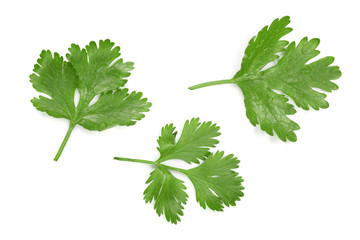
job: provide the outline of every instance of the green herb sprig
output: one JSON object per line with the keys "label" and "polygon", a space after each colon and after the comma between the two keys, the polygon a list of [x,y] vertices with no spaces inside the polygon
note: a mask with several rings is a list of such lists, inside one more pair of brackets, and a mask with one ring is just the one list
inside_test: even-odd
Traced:
{"label": "green herb sprig", "polygon": [[[287,117],[297,112],[286,96],[290,97],[295,103],[299,107],[305,110],[312,108],[316,110],[329,107],[328,103],[325,99],[326,95],[314,89],[315,88],[328,92],[338,89],[337,85],[331,81],[339,78],[341,74],[338,66],[329,66],[333,63],[334,58],[328,56],[312,62],[307,63],[321,52],[316,49],[320,42],[318,38],[310,39],[304,37],[298,44],[280,39],[293,30],[287,26],[290,22],[289,16],[286,16],[280,19],[275,19],[270,26],[266,26],[255,36],[250,41],[247,47],[241,64],[241,68],[232,79],[213,81],[199,84],[188,88],[191,90],[213,85],[228,84],[235,84],[239,86],[243,93],[246,110],[246,114],[252,125],[256,126],[260,123],[260,128],[273,137],[274,133],[283,141],[289,140],[296,141],[297,137],[294,131],[299,130],[300,126]],[[269,63],[274,63],[274,67],[266,68]],[[281,93],[273,91],[278,89]]]}
{"label": "green herb sprig", "polygon": [[[72,132],[76,125],[80,125],[86,129],[101,131],[116,126],[128,126],[133,125],[144,117],[143,113],[148,111],[151,105],[146,98],[142,98],[142,92],[129,92],[129,90],[123,87],[127,81],[126,78],[130,76],[130,72],[133,68],[133,62],[124,62],[120,57],[120,47],[114,47],[114,43],[109,40],[100,40],[98,46],[95,42],[91,42],[86,47],[82,49],[76,44],[72,44],[66,57],[68,61],[66,61],[57,53],[52,54],[50,51],[42,51],[36,65],[34,67],[34,73],[30,76],[30,80],[36,90],[49,96],[40,96],[31,100],[34,106],[40,111],[46,112],[49,115],[58,118],[65,118],[69,120],[69,127],[64,139],[54,159],[57,162]],[[75,104],[74,99],[76,89],[80,95],[79,103]],[[94,103],[97,96],[98,98]]]}
{"label": "green herb sprig", "polygon": [[[217,211],[223,211],[224,206],[235,206],[236,202],[240,200],[240,197],[244,196],[242,183],[243,179],[233,170],[238,168],[239,160],[231,154],[226,156],[221,150],[211,154],[209,150],[219,142],[214,138],[220,135],[219,127],[211,122],[206,122],[200,123],[198,118],[194,118],[185,122],[180,138],[176,142],[176,137],[177,133],[173,124],[169,124],[163,127],[158,141],[160,157],[155,161],[117,157],[113,158],[116,160],[142,163],[151,165],[155,168],[146,182],[148,185],[144,192],[144,199],[146,203],[155,202],[154,207],[157,213],[160,217],[163,213],[168,222],[176,224],[180,219],[183,214],[183,206],[187,203],[188,194],[185,192],[186,188],[183,181],[175,177],[170,171],[175,171],[184,174],[190,179],[194,186],[196,193],[196,199],[201,207]],[[166,161],[175,159],[196,164],[196,167],[189,169],[178,168],[163,164]]]}

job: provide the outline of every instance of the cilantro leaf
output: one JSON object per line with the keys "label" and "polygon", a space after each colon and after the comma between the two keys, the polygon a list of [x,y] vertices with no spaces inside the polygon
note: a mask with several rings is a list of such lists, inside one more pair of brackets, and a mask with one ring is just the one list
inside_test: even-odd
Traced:
{"label": "cilantro leaf", "polygon": [[127,81],[125,78],[130,76],[130,72],[133,68],[133,62],[123,62],[123,59],[117,59],[120,55],[120,47],[114,47],[114,43],[109,40],[99,41],[99,48],[93,41],[82,50],[77,44],[72,44],[69,50],[70,53],[66,55],[67,59],[75,68],[79,77],[79,86],[80,98],[82,95],[84,99],[80,99],[79,104],[81,100],[87,102],[94,98],[94,96],[108,91],[112,91],[124,86]]}
{"label": "cilantro leaf", "polygon": [[260,128],[272,136],[274,131],[281,140],[286,141],[287,138],[291,141],[296,141],[296,136],[294,131],[300,129],[299,125],[287,117],[287,115],[291,115],[296,113],[294,106],[287,102],[288,100],[285,96],[275,93],[274,91],[267,87],[265,82],[255,79],[248,84],[244,83],[240,83],[239,85],[243,91],[246,110],[246,114],[252,125],[255,126],[260,123]]}
{"label": "cilantro leaf", "polygon": [[[325,99],[326,95],[313,89],[317,88],[328,93],[339,88],[333,81],[342,76],[338,66],[329,66],[334,62],[334,57],[325,57],[313,62],[307,63],[320,53],[316,49],[319,44],[320,40],[316,38],[309,40],[305,36],[297,46],[294,42],[289,43],[281,38],[293,30],[286,26],[291,22],[287,16],[280,19],[275,19],[270,26],[266,26],[254,37],[250,41],[247,47],[241,64],[241,68],[232,79],[207,82],[190,87],[191,90],[208,86],[222,84],[237,84],[243,92],[246,110],[246,114],[253,126],[259,125],[262,130],[273,136],[275,132],[282,141],[288,140],[293,141],[298,140],[294,131],[301,129],[299,125],[287,117],[297,112],[286,96],[290,97],[295,103],[299,107],[305,110],[313,109],[317,110],[330,106]],[[266,69],[266,65],[274,63],[274,66]],[[278,93],[273,90],[282,91]],[[278,62],[273,62],[279,58]]]}
{"label": "cilantro leaf", "polygon": [[188,196],[185,192],[186,188],[182,181],[178,179],[173,175],[171,174],[169,170],[164,167],[160,166],[151,172],[149,179],[145,182],[149,185],[144,192],[144,199],[146,203],[151,202],[154,200],[155,202],[154,208],[160,217],[164,213],[167,220],[173,222],[171,223],[176,223],[181,220],[179,216],[183,216],[183,204],[187,204],[186,203]]}
{"label": "cilantro leaf", "polygon": [[199,163],[199,159],[203,159],[209,152],[209,147],[213,147],[219,142],[214,138],[220,135],[219,131],[219,127],[214,124],[207,122],[199,123],[199,118],[194,118],[185,122],[182,133],[178,141],[175,143],[176,132],[173,132],[175,128],[171,125],[166,125],[162,130],[162,135],[160,136],[158,141],[159,145],[158,150],[161,155],[157,162],[163,162],[170,159],[179,159],[183,160],[188,163]]}
{"label": "cilantro leaf", "polygon": [[275,19],[270,26],[271,27],[266,26],[255,36],[250,40],[245,52],[241,65],[241,69],[236,73],[235,77],[239,77],[248,74],[256,74],[265,67],[268,63],[273,61],[279,58],[278,53],[283,52],[285,48],[289,42],[284,40],[279,40],[284,36],[292,31],[292,28],[286,27],[290,22],[290,18],[287,16],[280,19]]}
{"label": "cilantro leaf", "polygon": [[113,92],[108,92],[101,94],[97,102],[85,109],[81,115],[81,119],[79,120],[78,124],[89,130],[97,130],[99,131],[107,129],[117,125],[124,126],[130,126],[135,124],[137,120],[141,120],[145,115],[141,113],[149,110],[150,104],[148,103],[146,98],[141,98],[143,93],[139,92],[134,92],[128,93],[128,89],[124,88]]}
{"label": "cilantro leaf", "polygon": [[[69,48],[70,54],[67,54],[67,62],[57,53],[52,54],[50,51],[42,51],[36,65],[34,67],[34,73],[30,76],[30,80],[34,87],[38,92],[46,94],[49,97],[40,96],[31,100],[34,106],[40,111],[46,112],[49,115],[58,118],[65,118],[70,121],[69,128],[67,133],[54,160],[57,161],[61,154],[72,132],[76,125],[80,125],[89,130],[94,130],[101,131],[116,126],[128,126],[133,125],[144,117],[143,113],[148,111],[151,105],[146,98],[142,98],[142,93],[133,92],[128,94],[128,88],[121,89],[127,81],[125,78],[130,76],[130,72],[133,68],[133,62],[124,62],[119,58],[120,54],[120,47],[114,47],[114,43],[109,40],[100,41],[98,47],[95,42],[90,42],[90,44],[83,49],[74,44]],[[75,90],[79,90],[80,98],[78,104],[74,106]],[[92,102],[98,95],[98,100],[92,104]]]}
{"label": "cilantro leaf", "polygon": [[[244,196],[242,184],[243,179],[233,170],[237,168],[240,161],[233,155],[224,156],[224,152],[217,152],[213,154],[209,152],[209,147],[214,147],[218,142],[213,138],[219,135],[219,127],[209,122],[200,123],[197,117],[185,123],[180,139],[176,142],[176,134],[174,124],[169,124],[163,127],[161,131],[161,135],[158,140],[159,145],[158,149],[161,155],[157,161],[152,161],[137,159],[114,157],[115,160],[135,162],[153,165],[156,169],[151,172],[149,179],[146,182],[148,186],[144,192],[144,199],[146,203],[154,201],[154,208],[159,216],[164,214],[167,221],[176,224],[183,215],[183,205],[186,204],[188,196],[185,191],[186,189],[184,182],[175,177],[170,171],[175,171],[184,174],[190,179],[194,186],[196,193],[196,200],[204,209],[207,207],[216,211],[222,211],[225,206],[233,206]],[[194,162],[198,165],[190,169],[177,168],[163,164],[163,156],[167,156],[165,160],[181,159],[188,163]],[[181,138],[185,147],[179,147],[177,151],[172,150],[180,141]],[[194,149],[193,156],[186,149]]]}
{"label": "cilantro leaf", "polygon": [[[314,39],[308,40],[305,36],[296,47],[293,41],[287,48],[282,59],[272,68],[264,71],[264,78],[268,79],[269,85],[272,89],[280,90],[293,99],[296,105],[306,110],[310,107],[317,110],[320,108],[325,108],[329,107],[329,103],[323,99],[327,96],[312,89],[314,87],[330,92],[330,91],[338,89],[337,85],[331,82],[330,80],[339,78],[341,74],[337,66],[328,66],[334,61],[334,57],[326,57],[309,64],[305,64],[320,53],[316,49],[320,42],[320,39]],[[292,63],[290,69],[288,63]]]}
{"label": "cilantro leaf", "polygon": [[235,206],[235,201],[240,200],[240,197],[244,196],[242,191],[244,187],[241,187],[242,178],[238,176],[236,172],[232,170],[238,168],[238,164],[240,161],[232,155],[228,155],[224,157],[224,152],[217,151],[215,154],[210,154],[202,164],[184,172],[186,174],[194,185],[196,192],[196,199],[204,209],[208,206],[211,210],[222,211],[224,206]]}
{"label": "cilantro leaf", "polygon": [[67,62],[64,62],[63,57],[60,57],[58,53],[54,53],[54,57],[51,52],[43,50],[37,62],[39,63],[34,66],[34,73],[30,75],[30,78],[34,88],[38,91],[52,97],[50,99],[41,95],[39,98],[33,98],[32,101],[33,105],[39,110],[45,112],[50,115],[57,118],[63,118],[72,119],[76,116],[75,109],[74,98],[77,82],[77,78],[76,73],[72,65]]}

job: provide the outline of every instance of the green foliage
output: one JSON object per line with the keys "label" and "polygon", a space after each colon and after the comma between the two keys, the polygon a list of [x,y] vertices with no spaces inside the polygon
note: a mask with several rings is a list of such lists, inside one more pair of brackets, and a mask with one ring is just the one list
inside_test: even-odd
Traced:
{"label": "green foliage", "polygon": [[159,145],[158,150],[161,155],[158,161],[161,162],[171,159],[179,159],[183,160],[188,163],[199,163],[199,159],[203,159],[209,152],[209,147],[215,147],[219,140],[213,139],[221,134],[219,132],[219,127],[215,124],[211,124],[211,122],[207,122],[199,123],[199,118],[195,118],[190,121],[189,120],[185,122],[182,133],[178,141],[175,144],[175,140],[177,132],[174,132],[175,129],[172,124],[166,126],[162,128],[162,135],[160,136],[158,141]]}
{"label": "green foliage", "polygon": [[[146,203],[154,201],[154,208],[159,216],[164,214],[166,219],[170,222],[176,224],[180,219],[183,214],[183,205],[186,204],[188,196],[185,192],[186,188],[182,181],[174,176],[170,171],[177,171],[187,176],[193,184],[196,192],[196,200],[204,209],[207,207],[216,211],[223,211],[224,206],[235,206],[236,202],[243,196],[242,178],[233,170],[237,168],[240,161],[232,155],[224,156],[224,152],[217,151],[214,155],[209,150],[210,147],[214,147],[218,142],[215,137],[220,135],[218,126],[209,122],[200,123],[198,118],[194,118],[185,122],[182,133],[178,141],[176,141],[176,136],[175,127],[171,124],[164,126],[161,131],[161,135],[158,140],[160,157],[157,161],[114,157],[117,160],[143,163],[153,165],[155,168],[146,182],[148,186],[144,192],[144,198]],[[188,169],[182,169],[162,164],[163,162],[174,159],[184,160],[187,163],[196,163],[198,166]]]}
{"label": "green foliage", "polygon": [[[128,126],[133,125],[144,117],[143,113],[148,111],[151,105],[146,98],[142,98],[142,92],[133,92],[129,93],[127,88],[122,88],[127,81],[126,78],[130,76],[130,72],[133,68],[133,62],[124,62],[120,57],[120,47],[114,47],[114,43],[109,40],[101,41],[98,46],[95,42],[90,42],[90,44],[83,49],[73,43],[69,49],[70,53],[66,55],[68,61],[66,61],[57,53],[52,54],[50,51],[42,51],[36,65],[34,67],[34,73],[30,76],[30,80],[36,90],[49,96],[40,96],[31,100],[34,106],[40,111],[46,112],[49,115],[58,118],[67,118],[70,122],[69,130],[54,160],[58,160],[65,145],[73,129],[77,124],[89,130],[94,130],[101,131],[116,126]],[[80,97],[78,104],[76,106],[74,100],[76,90],[78,90]],[[96,96],[98,100],[92,104]]]}
{"label": "green foliage", "polygon": [[224,157],[224,152],[217,151],[215,154],[210,154],[202,164],[187,171],[186,174],[194,185],[196,192],[196,198],[199,203],[204,209],[208,206],[211,210],[222,211],[224,206],[235,206],[235,201],[239,200],[239,196],[243,196],[241,185],[242,180],[232,169],[238,168],[239,160],[231,154]]}
{"label": "green foliage", "polygon": [[159,216],[165,214],[166,219],[170,222],[175,223],[181,220],[179,216],[183,216],[182,205],[186,203],[188,196],[185,190],[186,188],[182,181],[176,178],[166,167],[160,166],[151,172],[149,179],[145,182],[150,185],[144,190],[144,199],[147,204],[155,200],[154,208]]}
{"label": "green foliage", "polygon": [[[342,75],[338,66],[329,66],[334,62],[334,57],[325,57],[315,61],[307,63],[320,53],[316,49],[319,44],[320,40],[315,38],[310,40],[306,37],[302,39],[298,45],[280,39],[293,30],[287,26],[290,22],[289,17],[282,17],[284,18],[274,20],[270,26],[266,26],[254,37],[250,41],[247,47],[241,64],[241,68],[232,79],[209,82],[196,85],[188,89],[195,89],[207,86],[230,83],[239,85],[243,93],[246,110],[246,114],[253,126],[260,124],[260,128],[272,136],[275,132],[280,139],[284,141],[288,140],[293,141],[298,140],[294,131],[301,129],[298,124],[287,117],[296,113],[293,105],[289,103],[287,96],[291,98],[297,106],[305,110],[314,109],[327,108],[329,105],[325,99],[326,95],[314,89],[315,88],[328,92],[338,89],[337,85],[331,81],[337,79]],[[268,64],[273,64],[272,67],[267,68]],[[273,91],[278,89],[281,93]]]}

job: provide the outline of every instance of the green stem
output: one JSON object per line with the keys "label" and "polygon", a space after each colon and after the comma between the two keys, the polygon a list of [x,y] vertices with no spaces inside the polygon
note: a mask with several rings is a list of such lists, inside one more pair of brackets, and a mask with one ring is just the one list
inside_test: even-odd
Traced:
{"label": "green stem", "polygon": [[114,157],[115,160],[124,161],[132,162],[143,163],[157,166],[158,164],[156,162],[145,160],[138,159],[124,158],[118,157]]}
{"label": "green stem", "polygon": [[234,83],[234,80],[232,79],[229,79],[225,80],[220,80],[207,82],[195,85],[188,88],[190,90],[194,90],[196,89],[205,87],[210,86],[224,84]]}
{"label": "green stem", "polygon": [[159,167],[164,167],[170,170],[172,170],[180,172],[185,173],[186,170],[162,164],[153,161],[138,159],[124,158],[118,157],[114,157],[114,160],[124,161],[131,162],[142,163],[152,165]]}
{"label": "green stem", "polygon": [[54,161],[57,161],[60,157],[65,146],[73,130],[76,125],[71,123],[71,121],[68,129],[68,130],[60,147],[54,159]]}

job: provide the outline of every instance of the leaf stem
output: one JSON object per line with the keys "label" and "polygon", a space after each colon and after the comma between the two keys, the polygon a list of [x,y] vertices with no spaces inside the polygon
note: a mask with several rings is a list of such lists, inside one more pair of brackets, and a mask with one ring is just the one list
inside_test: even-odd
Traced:
{"label": "leaf stem", "polygon": [[119,157],[114,157],[114,160],[124,161],[131,162],[142,163],[152,165],[159,167],[164,167],[170,170],[178,171],[179,172],[184,173],[187,171],[184,169],[182,169],[166,165],[158,163],[154,161],[145,160],[139,159],[123,158]]}
{"label": "leaf stem", "polygon": [[60,147],[54,159],[54,161],[58,161],[58,160],[60,157],[67,142],[73,130],[76,125],[71,122],[70,123],[68,130]]}
{"label": "leaf stem", "polygon": [[125,161],[132,162],[143,163],[157,166],[158,164],[155,162],[147,160],[135,159],[128,158],[114,157],[114,160]]}
{"label": "leaf stem", "polygon": [[209,86],[224,84],[234,83],[234,80],[232,79],[228,79],[224,80],[219,80],[207,82],[195,85],[188,88],[189,90],[193,90]]}

